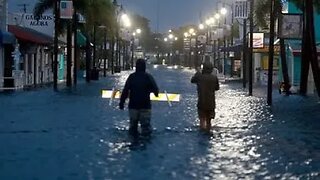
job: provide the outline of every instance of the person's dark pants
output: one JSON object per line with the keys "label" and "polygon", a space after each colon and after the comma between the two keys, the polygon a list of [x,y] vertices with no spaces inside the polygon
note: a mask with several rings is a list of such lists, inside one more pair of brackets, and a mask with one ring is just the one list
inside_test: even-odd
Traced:
{"label": "person's dark pants", "polygon": [[150,123],[151,117],[151,109],[129,109],[129,115],[130,121],[129,134],[135,136],[139,134],[138,129],[138,125],[140,122],[141,130],[141,135],[146,136],[150,135],[152,131],[152,128]]}

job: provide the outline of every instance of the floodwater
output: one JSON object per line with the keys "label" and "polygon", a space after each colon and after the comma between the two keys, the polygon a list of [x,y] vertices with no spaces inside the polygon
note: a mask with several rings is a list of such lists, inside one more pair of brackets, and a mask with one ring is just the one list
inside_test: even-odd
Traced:
{"label": "floodwater", "polygon": [[131,139],[127,134],[128,124],[128,110],[120,111],[118,107],[118,100],[114,100],[109,106],[110,100],[101,98],[101,89],[121,89],[130,71],[125,71],[87,84],[80,80],[77,88],[71,90],[60,88],[60,92],[53,92],[52,88],[45,88],[8,94],[0,94],[0,139],[1,143],[0,154],[0,179],[35,179],[57,179],[61,180],[80,179],[98,180],[103,179],[180,179],[194,179],[198,180],[221,179],[320,179],[320,106],[316,98],[310,97],[292,96],[286,97],[273,92],[273,107],[267,107],[265,94],[261,88],[253,89],[254,96],[247,96],[247,90],[241,89],[241,83],[232,82],[226,83],[221,83],[221,88],[217,93],[217,102],[216,117],[213,121],[212,135],[202,134],[198,129],[198,125],[196,105],[197,98],[195,85],[190,83],[190,79],[194,72],[188,69],[168,69],[162,66],[155,68],[151,66],[147,69],[155,78],[161,91],[181,94],[181,102],[172,102],[172,107],[166,102],[153,102],[152,121],[154,132],[150,138]]}

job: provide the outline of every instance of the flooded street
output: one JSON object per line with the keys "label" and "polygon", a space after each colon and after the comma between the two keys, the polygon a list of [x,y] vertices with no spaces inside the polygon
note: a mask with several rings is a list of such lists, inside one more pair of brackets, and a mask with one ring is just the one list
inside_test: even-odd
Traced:
{"label": "flooded street", "polygon": [[273,107],[266,106],[266,98],[260,88],[254,90],[254,96],[247,96],[247,90],[242,89],[242,84],[237,82],[220,83],[220,89],[216,94],[217,107],[215,120],[212,121],[212,135],[201,134],[198,129],[197,111],[196,106],[197,99],[196,86],[190,83],[190,79],[194,71],[187,69],[168,69],[162,66],[155,68],[151,66],[147,69],[154,77],[157,82],[161,92],[176,93],[182,94],[180,102],[172,102],[172,107],[166,102],[152,102],[152,123],[154,130],[151,139],[140,139],[136,141],[129,138],[127,134],[129,121],[127,107],[124,112],[118,109],[119,100],[115,100],[110,107],[110,100],[101,98],[101,89],[122,89],[125,81],[131,71],[125,71],[90,83],[80,82],[76,89],[71,90],[63,89],[58,92],[53,92],[52,88],[48,88],[7,94],[0,94],[0,120],[0,139],[1,143],[0,154],[0,179],[67,179],[87,179],[91,180],[106,179],[202,179],[206,180],[215,179],[320,179],[320,105],[315,98],[296,96],[283,96],[273,92]]}

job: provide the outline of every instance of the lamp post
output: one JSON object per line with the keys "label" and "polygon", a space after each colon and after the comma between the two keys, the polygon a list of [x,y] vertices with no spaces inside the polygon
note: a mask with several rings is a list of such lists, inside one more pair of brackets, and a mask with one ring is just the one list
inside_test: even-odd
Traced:
{"label": "lamp post", "polygon": [[133,70],[134,62],[135,46],[135,42],[136,38],[140,33],[141,35],[142,30],[140,28],[136,29],[132,34],[131,43],[131,66]]}
{"label": "lamp post", "polygon": [[207,41],[206,44],[209,45],[209,43],[212,47],[212,50],[211,48],[213,55],[213,63],[215,67],[216,63],[215,61],[216,59],[216,40],[214,39],[213,32],[214,22],[215,24],[216,20],[214,17],[212,17],[208,18],[205,22],[205,23],[207,27],[207,33],[206,37]]}
{"label": "lamp post", "polygon": [[53,87],[54,91],[56,91],[58,90],[57,86],[58,74],[58,33],[59,19],[59,12],[60,0],[57,0],[55,3],[54,10],[54,14],[55,18],[54,23],[55,23],[54,34],[54,51],[53,68]]}
{"label": "lamp post", "polygon": [[[223,2],[222,7],[220,10],[220,14],[224,16],[224,30],[226,29],[227,25],[227,15],[229,11],[227,10],[226,6],[228,6],[230,10],[231,20],[231,24],[230,41],[230,46],[234,45],[233,44],[233,27],[233,4],[230,4]],[[227,43],[226,34],[224,31],[224,38],[223,36],[224,42],[224,63],[223,63],[225,66],[227,54],[229,55],[229,50],[227,51],[226,49],[228,45],[229,48],[229,44]],[[230,59],[230,76],[232,76],[233,70],[233,61],[234,60]],[[223,68],[224,75],[226,75],[225,68]]]}
{"label": "lamp post", "polygon": [[[112,42],[115,43],[115,50],[116,48],[115,55],[116,67],[114,72],[120,72],[120,39],[119,33],[120,29],[120,23],[121,18],[120,14],[123,10],[123,6],[122,5],[118,5],[117,0],[113,0],[113,4],[115,8],[116,6],[115,17],[117,19],[115,19],[117,23],[116,22],[116,27],[115,42]],[[114,52],[112,52],[112,70],[114,67],[114,57],[113,59]],[[114,44],[113,45],[112,51],[114,51]]]}
{"label": "lamp post", "polygon": [[252,92],[253,78],[253,47],[253,16],[254,12],[253,14],[254,6],[254,0],[251,0],[250,3],[250,14],[249,18],[250,24],[250,40],[249,57],[249,96],[252,96]]}
{"label": "lamp post", "polygon": [[220,56],[220,35],[221,31],[220,30],[221,26],[220,23],[220,19],[221,15],[218,13],[217,12],[214,16],[214,17],[217,21],[217,28],[218,26],[217,33],[217,44],[215,44],[215,51],[217,51],[217,63],[214,64],[217,65],[217,66],[219,70],[219,72],[223,72],[223,63],[221,63]]}
{"label": "lamp post", "polygon": [[191,28],[187,31],[189,32],[185,32],[184,35],[185,38],[189,38],[189,60],[188,64],[191,69],[192,66],[192,56],[194,53],[192,49],[192,37],[195,37],[196,35],[196,33],[194,29],[192,28]]}
{"label": "lamp post", "polygon": [[104,31],[103,40],[104,38],[103,43],[103,54],[102,52],[103,56],[103,76],[106,77],[107,61],[107,27],[104,25],[99,25],[101,26],[97,26]]}
{"label": "lamp post", "polygon": [[169,65],[173,65],[174,64],[172,59],[173,53],[174,55],[173,50],[173,45],[174,41],[177,41],[178,39],[177,37],[173,35],[172,30],[169,30],[168,38],[167,36],[166,38],[165,36],[164,41],[169,43],[169,51],[168,55],[169,61]]}
{"label": "lamp post", "polygon": [[122,10],[121,18],[119,24],[120,22],[120,29],[122,38],[122,51],[123,59],[122,57],[123,63],[123,70],[124,68],[125,70],[129,63],[128,60],[129,60],[128,55],[128,50],[127,52],[128,43],[126,43],[132,39],[129,36],[129,32],[128,28],[132,27],[131,26],[131,22],[129,17],[127,13],[124,12],[124,10]]}

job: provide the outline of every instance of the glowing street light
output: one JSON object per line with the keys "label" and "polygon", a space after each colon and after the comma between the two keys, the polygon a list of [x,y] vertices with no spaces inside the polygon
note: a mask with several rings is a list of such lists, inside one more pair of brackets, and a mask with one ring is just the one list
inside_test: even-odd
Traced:
{"label": "glowing street light", "polygon": [[190,30],[189,28],[189,33],[192,35],[195,31],[192,27]]}
{"label": "glowing street light", "polygon": [[128,15],[124,13],[124,14],[121,15],[121,19],[123,23],[124,27],[130,27],[131,26],[131,22]]}
{"label": "glowing street light", "polygon": [[200,24],[199,27],[200,30],[203,30],[204,29],[204,25],[202,24]]}
{"label": "glowing street light", "polygon": [[220,12],[222,15],[226,15],[227,13],[227,9],[223,7],[220,11]]}
{"label": "glowing street light", "polygon": [[219,19],[220,18],[220,14],[218,13],[217,13],[214,15],[215,19]]}

